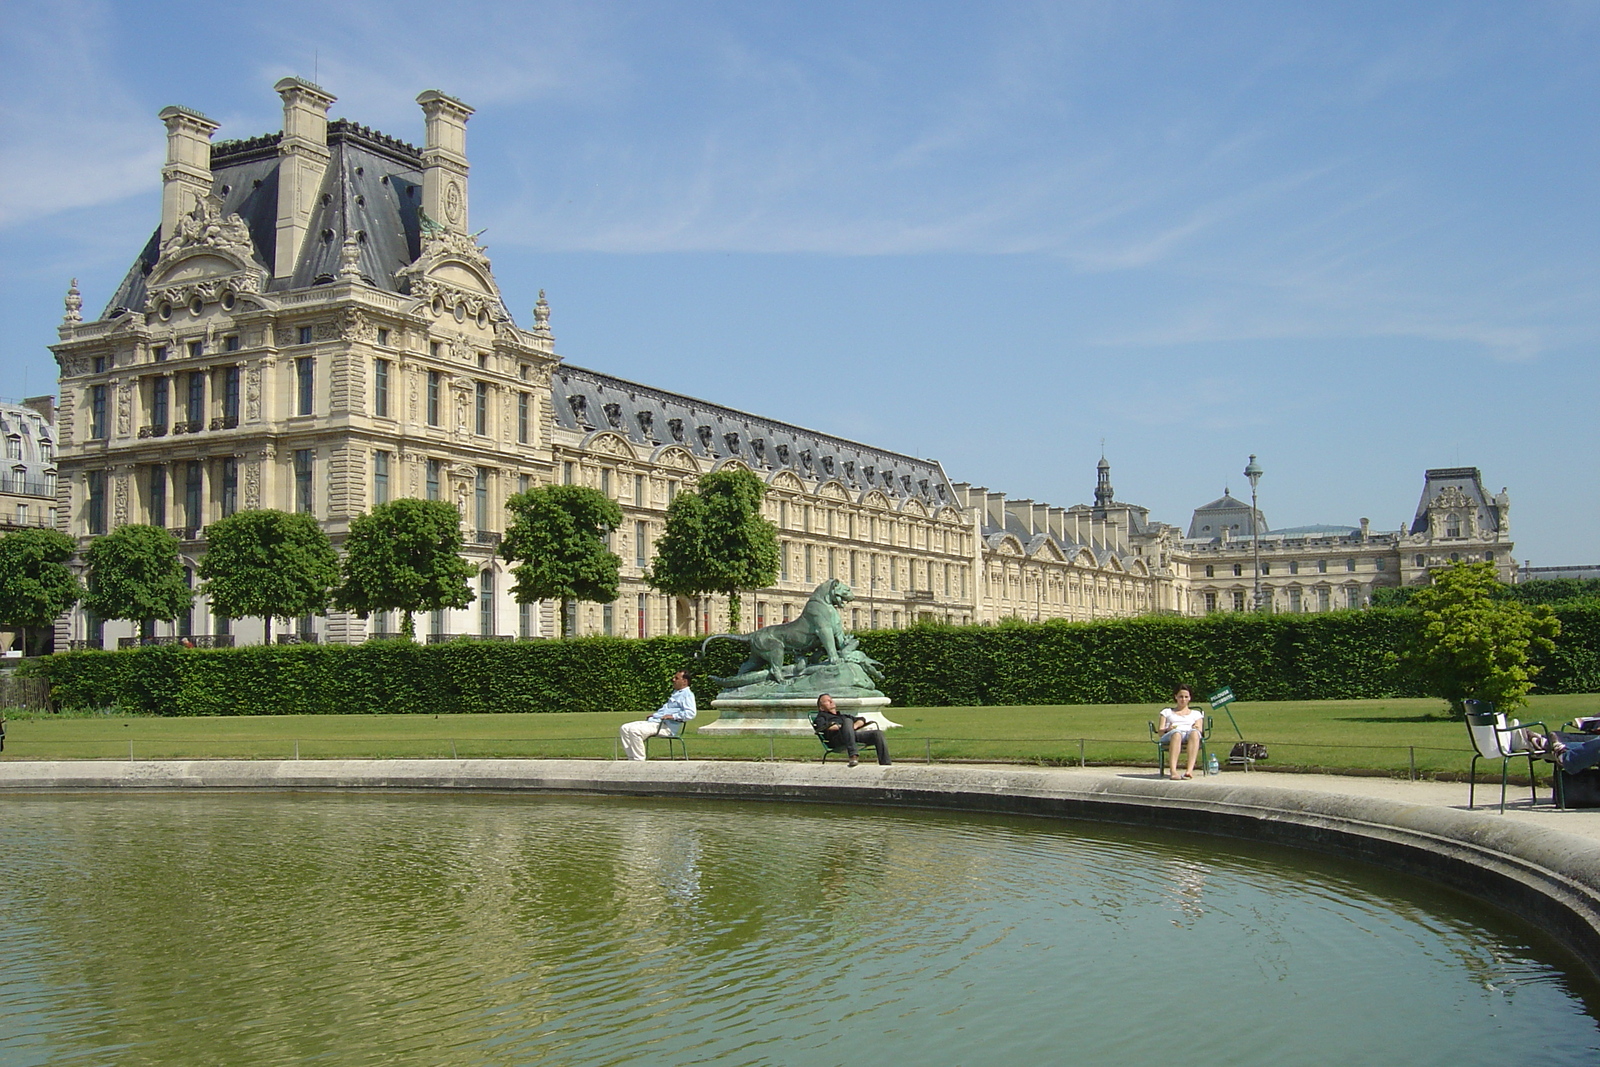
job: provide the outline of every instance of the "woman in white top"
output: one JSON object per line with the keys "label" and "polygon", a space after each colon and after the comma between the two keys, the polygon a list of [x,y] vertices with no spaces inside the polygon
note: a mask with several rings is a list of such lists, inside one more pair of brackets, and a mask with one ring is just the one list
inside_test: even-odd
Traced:
{"label": "woman in white top", "polygon": [[1178,762],[1180,749],[1187,747],[1187,768],[1182,777],[1186,779],[1192,778],[1202,739],[1204,713],[1190,708],[1192,689],[1186,685],[1179,685],[1173,693],[1174,707],[1163,708],[1160,719],[1161,742],[1169,747],[1169,775],[1173,780],[1178,778]]}

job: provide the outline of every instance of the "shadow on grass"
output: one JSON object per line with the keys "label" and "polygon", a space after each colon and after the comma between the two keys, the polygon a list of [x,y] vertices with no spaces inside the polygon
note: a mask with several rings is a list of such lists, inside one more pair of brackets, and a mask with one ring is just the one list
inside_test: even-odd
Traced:
{"label": "shadow on grass", "polygon": [[1448,713],[1424,713],[1419,715],[1403,716],[1348,716],[1334,717],[1332,721],[1382,724],[1463,722]]}

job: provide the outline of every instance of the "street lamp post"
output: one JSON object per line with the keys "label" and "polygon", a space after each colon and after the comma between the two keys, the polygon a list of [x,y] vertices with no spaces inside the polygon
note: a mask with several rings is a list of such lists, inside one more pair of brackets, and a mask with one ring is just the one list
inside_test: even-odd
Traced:
{"label": "street lamp post", "polygon": [[1255,454],[1250,454],[1249,462],[1243,473],[1251,485],[1252,505],[1251,528],[1254,553],[1254,609],[1259,612],[1262,608],[1260,545],[1260,522],[1257,504],[1257,486],[1264,472],[1257,462]]}

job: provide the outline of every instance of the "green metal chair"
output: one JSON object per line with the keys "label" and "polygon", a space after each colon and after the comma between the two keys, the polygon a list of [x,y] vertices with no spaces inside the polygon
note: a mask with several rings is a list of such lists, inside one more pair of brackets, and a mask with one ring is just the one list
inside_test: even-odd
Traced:
{"label": "green metal chair", "polygon": [[823,749],[821,762],[825,763],[828,755],[836,753],[843,754],[847,751],[842,731],[836,725],[832,731],[826,730],[820,725],[818,715],[814,712],[810,717],[810,723],[815,734]]}
{"label": "green metal chair", "polygon": [[[1548,730],[1543,722],[1520,723],[1515,720],[1508,722],[1504,714],[1495,712],[1492,702],[1473,699],[1463,701],[1466,712],[1466,722],[1474,752],[1469,771],[1469,811],[1475,807],[1476,764],[1481,759],[1489,760],[1500,759],[1502,766],[1502,787],[1500,812],[1505,810],[1509,762],[1514,759],[1525,757],[1528,762],[1532,801],[1537,804],[1537,787],[1534,775],[1534,753],[1525,741],[1527,730],[1536,727],[1548,735]],[[1552,789],[1554,802],[1559,806],[1562,802],[1559,781]]]}
{"label": "green metal chair", "polygon": [[[1167,746],[1161,742],[1162,733],[1154,721],[1147,721],[1151,742],[1155,745],[1159,773],[1157,777],[1164,777],[1167,773]],[[1206,716],[1202,722],[1201,742],[1199,760],[1199,766],[1205,766],[1209,760],[1209,740],[1212,732],[1213,720],[1212,716]]]}
{"label": "green metal chair", "polygon": [[681,758],[686,759],[687,755],[686,742],[683,736],[683,730],[686,723],[680,720],[662,720],[658,725],[657,733],[645,737],[646,746],[648,750],[648,742],[653,739],[661,739],[667,742],[669,758],[676,759],[680,757],[673,754],[673,743],[676,742],[681,751]]}

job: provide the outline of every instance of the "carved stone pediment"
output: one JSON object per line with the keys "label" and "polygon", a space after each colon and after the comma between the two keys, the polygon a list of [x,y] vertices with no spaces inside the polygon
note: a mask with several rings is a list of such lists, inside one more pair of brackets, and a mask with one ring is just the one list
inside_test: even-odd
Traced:
{"label": "carved stone pediment", "polygon": [[683,448],[675,445],[665,445],[658,449],[653,457],[653,462],[660,466],[675,468],[688,472],[698,472],[700,466],[693,455]]}
{"label": "carved stone pediment", "polygon": [[398,290],[424,301],[436,317],[451,314],[459,321],[471,319],[484,329],[510,321],[485,251],[471,236],[440,228],[423,228],[421,253],[417,260],[395,271],[394,279]]}
{"label": "carved stone pediment", "polygon": [[160,255],[153,273],[161,273],[164,264],[179,257],[184,251],[208,249],[239,262],[241,266],[254,262],[256,251],[247,226],[238,214],[221,215],[222,200],[213,194],[200,198],[192,211],[180,218],[174,230],[162,244]]}
{"label": "carved stone pediment", "polygon": [[1431,506],[1437,508],[1467,508],[1473,506],[1473,501],[1458,486],[1445,486],[1433,499]]}
{"label": "carved stone pediment", "polygon": [[803,483],[798,477],[788,470],[779,470],[769,478],[769,484],[773,487],[792,491],[798,493],[803,493],[805,488]]}
{"label": "carved stone pediment", "polygon": [[606,431],[594,433],[582,446],[588,452],[628,459],[635,458],[633,450],[629,444],[617,434]]}

